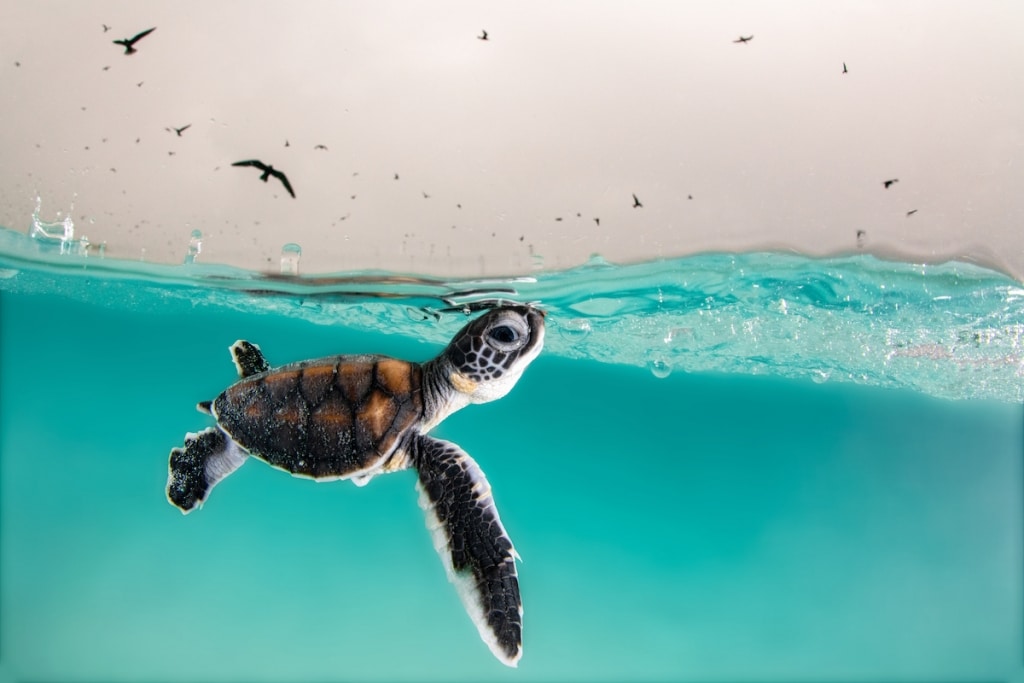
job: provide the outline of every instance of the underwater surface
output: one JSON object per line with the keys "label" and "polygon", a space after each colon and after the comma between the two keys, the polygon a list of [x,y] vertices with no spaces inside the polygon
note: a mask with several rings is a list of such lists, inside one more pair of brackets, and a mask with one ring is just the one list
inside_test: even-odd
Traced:
{"label": "underwater surface", "polygon": [[[170,266],[102,259],[0,228],[0,680],[233,681],[538,681],[1023,680],[1024,669],[1024,288],[1011,279],[969,264],[912,265],[859,256],[823,260],[776,253],[710,254],[628,267],[595,261],[575,271],[456,283],[377,272],[321,277],[267,275],[198,263]],[[272,365],[340,353],[379,353],[421,361],[436,354],[482,300],[536,301],[549,313],[546,349],[507,398],[457,412],[432,432],[461,445],[486,471],[505,525],[523,559],[518,569],[524,603],[524,655],[516,671],[502,666],[481,642],[431,544],[409,470],[376,478],[365,487],[296,479],[253,460],[217,487],[203,508],[185,517],[165,499],[168,451],[212,421],[194,408],[236,380],[227,347],[241,337],[259,344]]]}

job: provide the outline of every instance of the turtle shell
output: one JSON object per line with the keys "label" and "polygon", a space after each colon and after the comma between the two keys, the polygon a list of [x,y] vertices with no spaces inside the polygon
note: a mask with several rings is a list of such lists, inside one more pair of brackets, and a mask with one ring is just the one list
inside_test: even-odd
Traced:
{"label": "turtle shell", "polygon": [[231,386],[214,400],[212,410],[220,425],[235,441],[252,455],[291,473],[316,478],[338,478],[351,476],[380,465],[395,451],[403,434],[422,420],[424,410],[421,391],[422,371],[420,365],[383,356],[346,356],[342,355],[291,364],[246,377]]}

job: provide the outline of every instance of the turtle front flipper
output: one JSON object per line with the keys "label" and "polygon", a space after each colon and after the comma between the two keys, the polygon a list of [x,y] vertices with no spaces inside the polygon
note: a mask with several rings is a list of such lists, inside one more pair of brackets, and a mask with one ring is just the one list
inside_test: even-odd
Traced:
{"label": "turtle front flipper", "polygon": [[472,458],[456,445],[417,433],[408,448],[419,477],[420,506],[427,512],[427,524],[450,580],[454,584],[465,607],[483,639],[497,658],[508,666],[516,666],[521,656],[522,608],[515,561],[518,557],[500,519],[492,497],[490,486],[481,470]]}
{"label": "turtle front flipper", "polygon": [[269,370],[270,366],[259,347],[257,345],[245,340],[238,340],[229,348],[240,378],[243,378]]}
{"label": "turtle front flipper", "polygon": [[167,491],[168,500],[186,514],[203,503],[215,485],[243,464],[248,454],[218,427],[210,427],[200,433],[187,433],[184,448],[175,448],[170,452]]}

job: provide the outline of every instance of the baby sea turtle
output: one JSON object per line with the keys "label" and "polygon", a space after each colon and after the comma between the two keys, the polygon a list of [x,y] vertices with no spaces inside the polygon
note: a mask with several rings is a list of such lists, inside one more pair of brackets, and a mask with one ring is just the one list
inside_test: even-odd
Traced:
{"label": "baby sea turtle", "polygon": [[242,340],[229,347],[241,378],[213,400],[197,407],[217,419],[217,425],[185,436],[185,445],[170,452],[167,497],[186,514],[204,502],[213,486],[241,466],[250,455],[295,475],[320,480],[350,479],[360,487],[378,474],[414,467],[418,474],[417,490],[435,545],[469,615],[496,658],[513,667],[521,657],[522,608],[515,563],[518,556],[500,520],[488,482],[476,462],[457,445],[428,436],[428,432],[450,414],[471,403],[485,403],[505,396],[543,347],[544,313],[528,306],[508,305],[493,309],[466,325],[438,357],[421,364],[375,355],[339,355],[271,368],[257,345]]}

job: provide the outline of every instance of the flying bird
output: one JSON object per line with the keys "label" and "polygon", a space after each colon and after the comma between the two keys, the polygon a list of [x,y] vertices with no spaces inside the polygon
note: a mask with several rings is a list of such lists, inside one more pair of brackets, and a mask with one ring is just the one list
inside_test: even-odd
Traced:
{"label": "flying bird", "polygon": [[845,62],[843,62],[843,68],[842,73],[844,74],[848,73],[848,71],[847,66]]}
{"label": "flying bird", "polygon": [[747,36],[743,36],[741,35],[738,39],[733,41],[733,43],[746,43],[752,40],[754,36],[753,35]]}
{"label": "flying bird", "polygon": [[103,31],[104,33],[108,32],[111,28],[111,27],[105,24],[102,24]]}
{"label": "flying bird", "polygon": [[121,45],[125,47],[124,55],[131,55],[138,51],[134,46],[136,42],[137,42],[155,30],[155,27],[154,27],[141,32],[129,39],[122,39],[111,41],[115,44]]}
{"label": "flying bird", "polygon": [[188,124],[180,128],[175,127],[165,128],[166,131],[171,132],[175,132],[178,137],[181,137],[183,132],[189,128],[190,128],[192,124]]}
{"label": "flying bird", "polygon": [[270,176],[277,178],[283,185],[290,195],[295,199],[295,193],[290,183],[284,173],[276,169],[271,165],[265,164],[258,160],[246,160],[235,162],[231,165],[240,167],[249,166],[255,167],[263,172],[259,179],[264,182],[268,182]]}
{"label": "flying bird", "polygon": [[482,33],[479,37],[478,35],[477,38],[479,40],[485,41],[489,40],[488,33],[487,31],[482,29]]}
{"label": "flying bird", "polygon": [[328,151],[328,147],[322,144],[318,144],[314,146],[314,150],[319,150]]}
{"label": "flying bird", "polygon": [[633,195],[632,193],[633,204],[633,208],[643,208],[643,205],[634,193]]}
{"label": "flying bird", "polygon": [[917,209],[913,209],[908,211],[907,210],[906,216],[909,217],[915,214],[918,210]]}
{"label": "flying bird", "polygon": [[892,185],[898,182],[898,179],[891,179],[883,181],[883,185],[885,189],[889,189]]}

